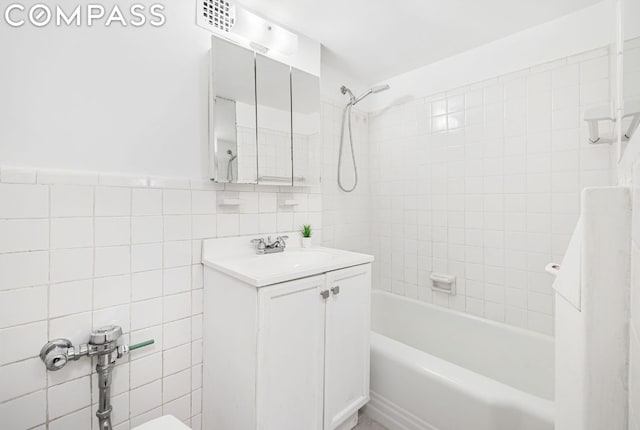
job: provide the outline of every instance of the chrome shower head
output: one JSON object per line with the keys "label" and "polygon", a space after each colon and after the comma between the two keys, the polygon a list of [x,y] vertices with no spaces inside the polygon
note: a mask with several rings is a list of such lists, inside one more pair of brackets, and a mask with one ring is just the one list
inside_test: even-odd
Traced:
{"label": "chrome shower head", "polygon": [[350,101],[353,105],[356,99],[352,91],[347,87],[343,85],[340,89],[341,93],[344,95],[348,94],[350,98]]}

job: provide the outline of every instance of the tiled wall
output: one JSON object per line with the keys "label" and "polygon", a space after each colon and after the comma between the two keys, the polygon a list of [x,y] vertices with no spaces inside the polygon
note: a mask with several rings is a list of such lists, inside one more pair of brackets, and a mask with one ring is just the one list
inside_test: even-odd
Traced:
{"label": "tiled wall", "polygon": [[[110,323],[123,326],[125,340],[133,343],[154,338],[154,345],[135,352],[120,360],[114,372],[113,397],[115,429],[125,430],[162,414],[173,414],[195,429],[201,429],[202,319],[203,269],[201,263],[201,239],[216,237],[293,230],[305,222],[315,225],[319,241],[321,236],[321,196],[318,189],[301,190],[283,187],[228,186],[224,189],[206,180],[118,176],[87,173],[40,171],[2,167],[0,171],[0,361],[0,427],[13,430],[42,429],[84,430],[97,427],[95,412],[97,399],[96,378],[92,363],[86,358],[70,363],[60,372],[47,372],[37,353],[48,339],[66,337],[77,343],[87,341],[90,330]],[[221,204],[225,198],[239,198],[243,203],[238,207],[226,207]],[[299,206],[281,206],[286,199],[297,199]]]}
{"label": "tiled wall", "polygon": [[[603,48],[430,97],[419,99],[370,115],[370,167],[373,220],[373,249],[377,260],[374,281],[379,288],[476,315],[549,334],[553,333],[551,278],[542,270],[548,262],[561,260],[578,216],[580,191],[585,186],[610,184],[610,148],[606,145],[589,145],[581,117],[586,108],[610,101],[608,48]],[[453,296],[431,291],[429,276],[433,271],[457,276],[457,295]]]}
{"label": "tiled wall", "polygon": [[[350,193],[345,193],[339,189],[337,181],[337,170],[340,141],[340,130],[345,105],[322,103],[322,185],[323,207],[323,244],[326,246],[362,252],[371,253],[371,210],[369,160],[369,131],[367,114],[353,109],[352,126],[354,147],[359,177],[357,189]],[[353,167],[348,137],[345,133],[344,141],[342,170],[343,174],[343,185],[350,187],[354,184]]]}
{"label": "tiled wall", "polygon": [[284,178],[288,177],[290,182],[292,168],[291,153],[291,134],[280,130],[272,130],[264,128],[260,128],[258,132],[260,144],[258,155],[258,169],[260,176],[266,176]]}

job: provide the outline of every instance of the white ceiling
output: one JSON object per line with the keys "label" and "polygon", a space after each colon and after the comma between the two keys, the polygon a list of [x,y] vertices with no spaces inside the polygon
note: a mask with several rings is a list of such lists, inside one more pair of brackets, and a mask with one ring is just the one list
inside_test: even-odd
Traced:
{"label": "white ceiling", "polygon": [[370,84],[437,61],[559,17],[599,2],[601,0],[238,0],[242,5],[264,17],[318,41],[323,45],[323,61]]}

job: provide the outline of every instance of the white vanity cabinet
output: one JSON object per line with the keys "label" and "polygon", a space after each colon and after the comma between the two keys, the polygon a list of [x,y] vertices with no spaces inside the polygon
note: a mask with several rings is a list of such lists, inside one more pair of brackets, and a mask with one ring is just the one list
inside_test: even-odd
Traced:
{"label": "white vanity cabinet", "polygon": [[319,430],[350,429],[354,426],[358,411],[369,399],[369,352],[371,264],[366,263],[290,281],[257,287],[213,268],[205,266],[204,357],[204,430]]}
{"label": "white vanity cabinet", "polygon": [[323,406],[324,364],[323,359],[325,351],[325,324],[326,304],[320,293],[326,289],[326,276],[316,276],[260,289],[258,293],[258,331],[257,336],[258,352],[257,375],[257,428],[263,430],[295,428],[314,430],[322,430]]}
{"label": "white vanity cabinet", "polygon": [[371,270],[371,264],[327,273],[326,278],[326,286],[331,294],[325,309],[324,410],[324,430],[334,430],[369,400],[370,322]]}

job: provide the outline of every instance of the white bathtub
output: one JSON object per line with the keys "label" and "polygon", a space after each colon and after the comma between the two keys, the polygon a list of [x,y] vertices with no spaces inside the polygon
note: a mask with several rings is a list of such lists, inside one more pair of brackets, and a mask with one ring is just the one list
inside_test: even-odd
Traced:
{"label": "white bathtub", "polygon": [[390,429],[415,430],[433,429],[442,430],[553,430],[553,371],[554,355],[552,338],[498,323],[488,321],[389,293],[375,291],[372,301],[371,376],[371,400],[364,412]]}

